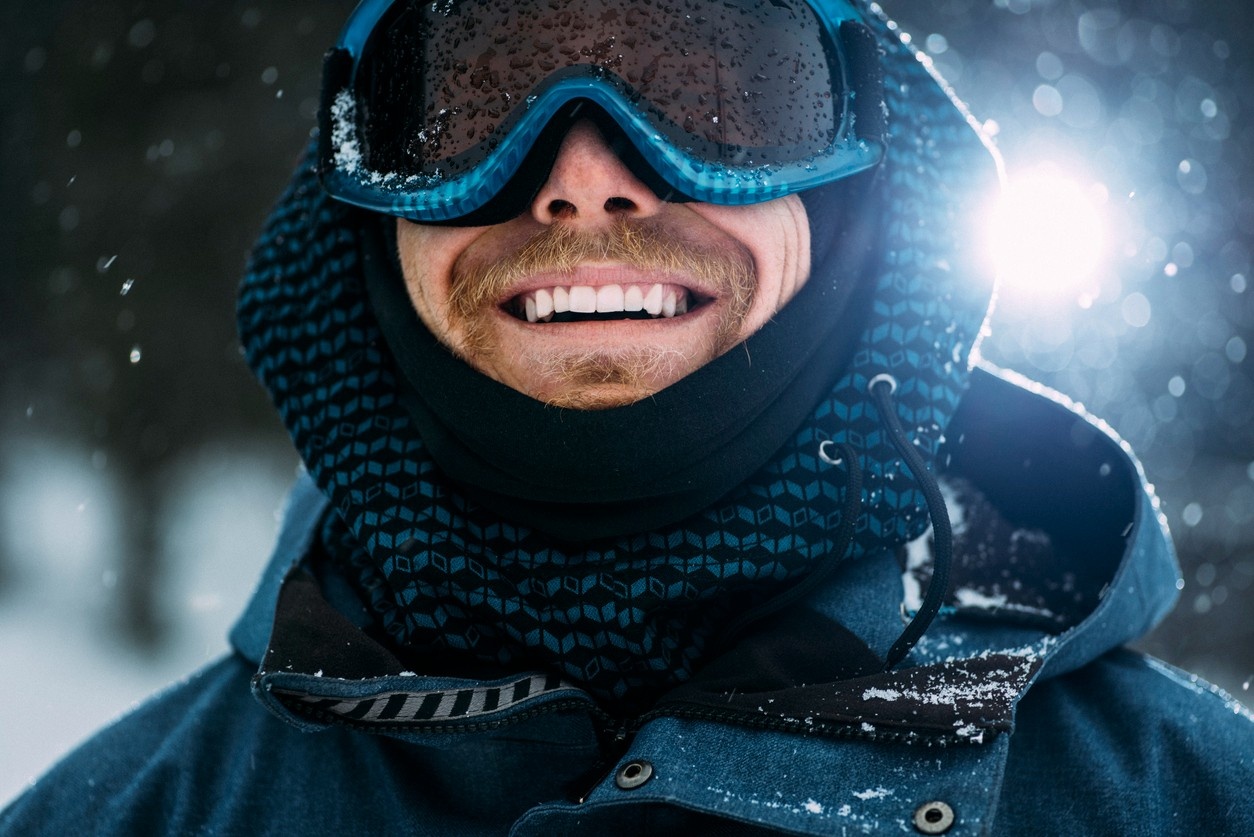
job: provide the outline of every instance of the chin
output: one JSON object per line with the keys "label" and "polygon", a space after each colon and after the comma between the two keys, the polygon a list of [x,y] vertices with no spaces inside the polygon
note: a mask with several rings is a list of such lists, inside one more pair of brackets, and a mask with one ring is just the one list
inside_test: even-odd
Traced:
{"label": "chin", "polygon": [[650,397],[683,377],[686,371],[668,370],[671,374],[661,376],[640,374],[642,370],[605,363],[595,363],[570,369],[557,379],[534,381],[531,387],[519,387],[520,391],[550,406],[581,410],[602,410],[625,406]]}
{"label": "chin", "polygon": [[712,359],[716,354],[708,350],[682,350],[667,346],[637,344],[628,349],[559,351],[534,350],[524,355],[506,358],[496,351],[494,361],[478,366],[481,372],[528,396],[552,406],[580,410],[598,410],[624,406],[642,400],[675,383]]}
{"label": "chin", "polygon": [[588,411],[611,409],[626,406],[653,395],[658,390],[612,385],[562,391],[540,399],[549,406],[560,408]]}

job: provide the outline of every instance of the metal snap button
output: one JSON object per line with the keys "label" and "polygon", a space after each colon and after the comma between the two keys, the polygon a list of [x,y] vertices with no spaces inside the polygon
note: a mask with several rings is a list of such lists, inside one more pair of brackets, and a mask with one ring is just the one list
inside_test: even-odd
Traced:
{"label": "metal snap button", "polygon": [[653,774],[653,767],[648,761],[640,760],[633,760],[623,765],[618,771],[615,777],[615,781],[618,787],[625,790],[629,790],[637,788],[649,781]]}
{"label": "metal snap button", "polygon": [[918,807],[914,813],[913,822],[916,829],[923,834],[934,835],[944,834],[952,827],[955,821],[955,815],[953,809],[943,801],[930,801]]}

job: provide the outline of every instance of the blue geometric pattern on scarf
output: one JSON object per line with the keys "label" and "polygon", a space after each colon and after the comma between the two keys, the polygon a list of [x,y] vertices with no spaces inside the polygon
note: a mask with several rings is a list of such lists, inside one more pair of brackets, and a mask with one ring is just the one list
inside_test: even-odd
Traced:
{"label": "blue geometric pattern on scarf", "polygon": [[997,167],[963,110],[877,11],[870,18],[885,49],[886,97],[892,134],[888,155],[885,249],[868,326],[846,373],[793,437],[768,464],[713,508],[664,529],[589,545],[565,546],[473,504],[437,469],[398,398],[393,365],[364,291],[358,237],[362,216],[324,196],[307,155],[257,243],[240,292],[239,327],[248,362],[270,393],[308,469],[339,513],[328,516],[322,540],[332,555],[355,567],[381,627],[401,646],[459,653],[502,668],[554,670],[606,702],[629,708],[688,678],[718,631],[736,612],[790,585],[831,555],[846,474],[819,456],[824,441],[846,442],[859,452],[864,475],[863,511],[856,528],[853,556],[895,547],[920,535],[928,525],[922,492],[891,446],[865,390],[874,375],[889,372],[900,382],[895,397],[900,421],[930,464],[963,391],[991,292],[991,282],[977,262],[975,220],[997,182]]}

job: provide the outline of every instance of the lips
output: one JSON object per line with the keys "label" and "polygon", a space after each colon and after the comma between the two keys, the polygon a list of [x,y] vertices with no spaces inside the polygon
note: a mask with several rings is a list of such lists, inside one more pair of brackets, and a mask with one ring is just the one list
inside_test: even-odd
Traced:
{"label": "lips", "polygon": [[623,319],[667,319],[677,317],[700,305],[702,301],[689,289],[673,283],[632,283],[628,284],[577,285],[559,285],[535,289],[519,294],[508,301],[504,308],[515,317],[530,323],[570,322]]}

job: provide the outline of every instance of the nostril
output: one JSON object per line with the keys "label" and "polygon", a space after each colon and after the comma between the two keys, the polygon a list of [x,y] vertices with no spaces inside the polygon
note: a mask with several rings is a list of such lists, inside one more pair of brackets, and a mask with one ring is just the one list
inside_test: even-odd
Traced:
{"label": "nostril", "polygon": [[636,204],[630,199],[623,197],[611,197],[605,201],[604,208],[607,213],[625,212],[631,212],[637,209]]}
{"label": "nostril", "polygon": [[574,217],[577,213],[576,206],[570,202],[562,199],[553,199],[548,206],[548,211],[553,218],[563,218],[568,219]]}

